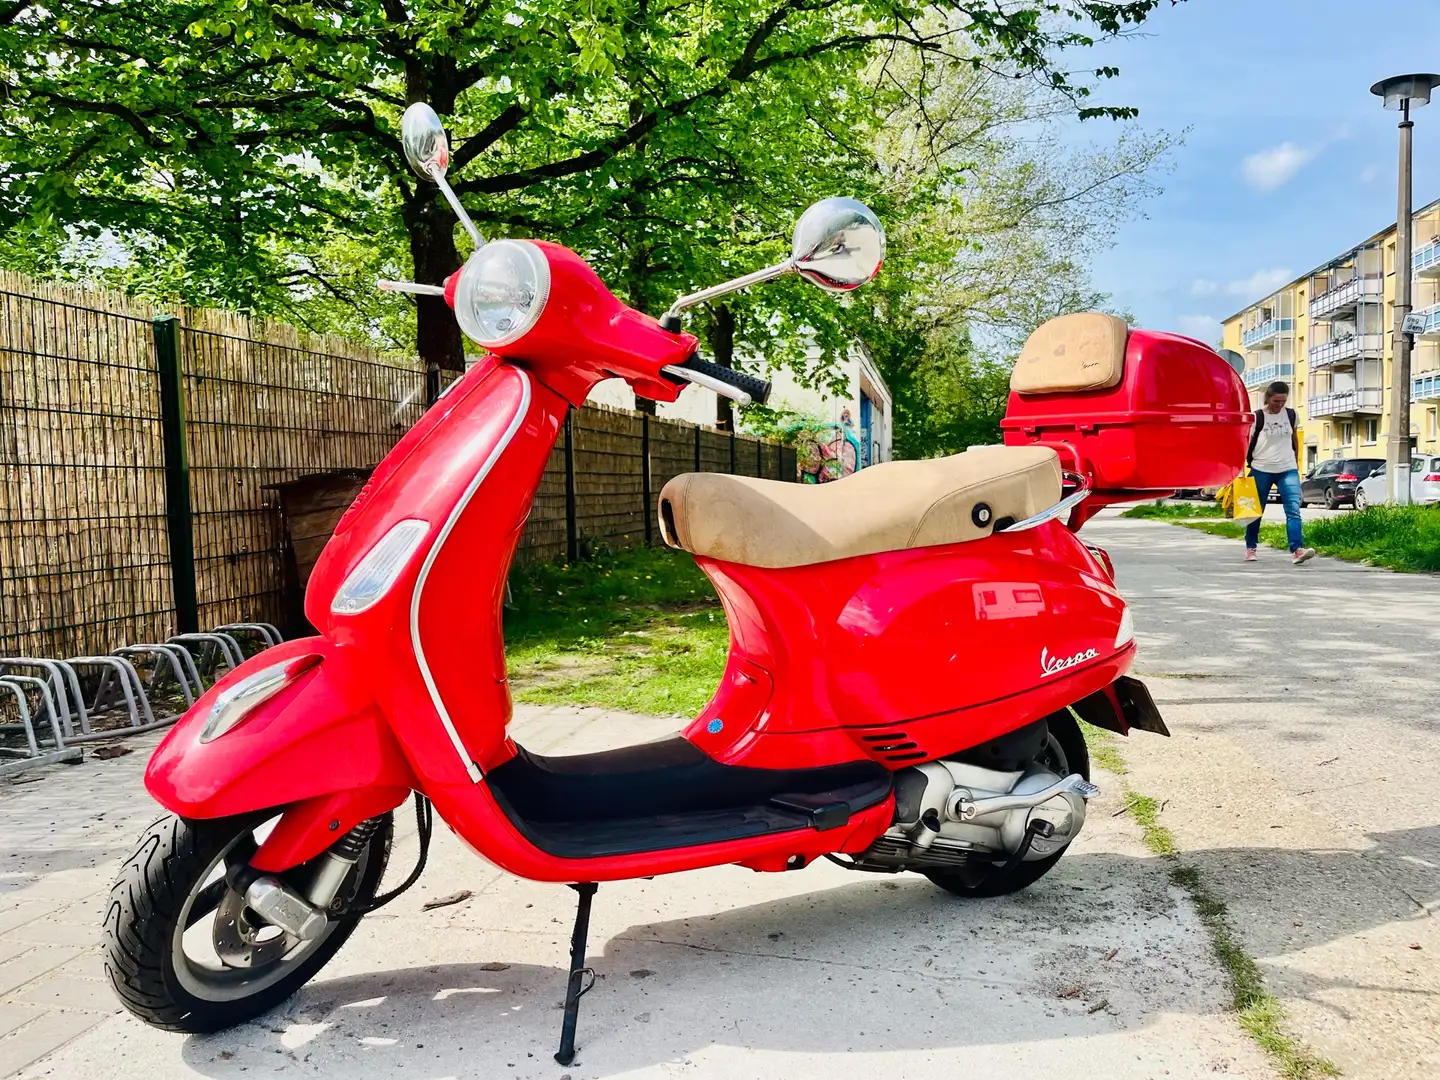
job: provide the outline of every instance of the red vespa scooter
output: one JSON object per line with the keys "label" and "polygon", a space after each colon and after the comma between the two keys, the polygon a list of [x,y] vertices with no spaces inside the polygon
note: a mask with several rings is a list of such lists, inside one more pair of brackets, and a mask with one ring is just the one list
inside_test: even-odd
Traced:
{"label": "red vespa scooter", "polygon": [[[1224,482],[1242,462],[1251,414],[1240,381],[1211,349],[1183,338],[1131,332],[1107,315],[1068,316],[1039,330],[1017,365],[1008,443],[939,460],[886,463],[818,488],[713,473],[676,477],[658,500],[664,541],[692,552],[719,592],[732,633],[729,661],[713,700],[681,735],[599,754],[547,758],[529,753],[506,736],[511,709],[500,629],[504,580],[548,456],[567,413],[602,379],[622,376],[642,395],[669,402],[691,381],[743,402],[765,401],[768,383],[696,358],[696,338],[678,331],[683,309],[790,271],[836,291],[870,280],[883,261],[884,235],[872,213],[851,199],[824,199],[801,217],[790,261],[681,299],[660,322],[622,306],[573,251],[537,240],[484,242],[444,287],[394,286],[443,294],[467,335],[489,351],[396,446],[341,520],[310,579],[305,612],[321,635],[279,645],[241,665],[202,697],[154,752],[145,784],[171,815],[153,825],[119,874],[106,915],[107,970],[124,1005],[150,1025],[207,1032],[246,1022],[295,992],[337,951],[364,915],[414,883],[424,865],[434,811],[479,854],[520,877],[572,884],[580,893],[558,1061],[572,1060],[590,903],[597,883],[732,863],[766,871],[799,870],[822,856],[863,871],[917,871],[961,896],[993,896],[1026,887],[1054,866],[1082,826],[1094,788],[1076,716],[1118,731],[1167,731],[1143,685],[1125,676],[1135,654],[1131,619],[1105,557],[1072,532],[1095,507],[1136,489]],[[403,138],[411,166],[441,187],[468,229],[475,231],[443,178],[449,151],[437,116],[418,104],[406,113]],[[415,794],[421,860],[398,889],[379,894],[395,808]],[[1189,417],[1135,406],[1179,376]],[[1163,484],[1142,463],[1178,438],[1189,456],[1160,458],[1175,475]]]}

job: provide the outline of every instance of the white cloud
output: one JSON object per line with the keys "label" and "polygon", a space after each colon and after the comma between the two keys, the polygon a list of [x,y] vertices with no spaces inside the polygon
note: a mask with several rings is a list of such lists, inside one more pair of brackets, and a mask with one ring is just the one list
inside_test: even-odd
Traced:
{"label": "white cloud", "polygon": [[1365,184],[1369,184],[1380,178],[1384,170],[1382,166],[1374,164],[1365,167],[1360,176],[1360,183]]}
{"label": "white cloud", "polygon": [[1226,284],[1225,291],[1227,295],[1245,298],[1256,298],[1268,295],[1293,280],[1295,274],[1288,268],[1278,267],[1270,269],[1257,271],[1249,278],[1232,281]]}
{"label": "white cloud", "polygon": [[1208,343],[1218,343],[1222,335],[1222,324],[1218,318],[1208,315],[1182,315],[1177,318],[1176,323],[1179,333],[1195,338]]}
{"label": "white cloud", "polygon": [[1191,296],[1202,297],[1213,295],[1219,291],[1220,285],[1216,282],[1212,280],[1200,278],[1193,281],[1190,290]]}
{"label": "white cloud", "polygon": [[1242,174],[1246,182],[1257,191],[1271,191],[1283,185],[1316,156],[1317,150],[1302,147],[1289,141],[1277,146],[1246,156],[1242,164]]}

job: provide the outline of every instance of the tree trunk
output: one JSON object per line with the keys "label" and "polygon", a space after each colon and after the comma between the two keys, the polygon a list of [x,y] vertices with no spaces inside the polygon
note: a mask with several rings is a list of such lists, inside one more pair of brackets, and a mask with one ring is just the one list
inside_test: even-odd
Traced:
{"label": "tree trunk", "polygon": [[[430,188],[428,201],[407,210],[406,217],[416,282],[442,285],[446,277],[461,265],[454,239],[453,218],[448,209],[440,206],[434,189]],[[442,297],[417,296],[417,349],[421,358],[429,366],[463,373],[465,366],[463,338],[453,313]],[[428,185],[421,187],[422,199]]]}
{"label": "tree trunk", "polygon": [[[710,306],[711,317],[708,335],[712,356],[712,362],[728,368],[734,368],[734,349],[735,321],[733,313],[727,304],[719,303]],[[721,431],[734,431],[734,416],[732,403],[729,399],[717,394],[716,428]]]}

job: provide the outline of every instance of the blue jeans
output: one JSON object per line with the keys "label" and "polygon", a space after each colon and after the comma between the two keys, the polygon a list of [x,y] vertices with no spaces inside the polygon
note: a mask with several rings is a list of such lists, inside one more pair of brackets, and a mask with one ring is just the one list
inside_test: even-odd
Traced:
{"label": "blue jeans", "polygon": [[[1278,487],[1286,518],[1288,546],[1292,553],[1303,546],[1302,522],[1300,508],[1301,487],[1298,471],[1293,469],[1282,473],[1268,473],[1252,469],[1252,475],[1256,483],[1262,511],[1267,504],[1272,487]],[[1246,525],[1245,540],[1247,548],[1254,548],[1258,546],[1260,523],[1258,519]]]}

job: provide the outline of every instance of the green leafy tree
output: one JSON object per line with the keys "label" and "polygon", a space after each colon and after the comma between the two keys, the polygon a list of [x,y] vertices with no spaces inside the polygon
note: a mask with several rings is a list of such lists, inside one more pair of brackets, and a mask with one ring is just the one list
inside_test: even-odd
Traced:
{"label": "green leafy tree", "polygon": [[[1072,50],[1137,26],[1163,0],[1037,0],[1033,2],[874,0],[604,0],[582,6],[554,0],[525,3],[448,0],[205,0],[136,0],[125,2],[0,0],[0,162],[0,259],[25,270],[62,269],[86,243],[115,246],[97,262],[148,294],[266,312],[355,305],[359,271],[405,269],[420,281],[439,282],[464,256],[452,215],[434,189],[404,170],[397,134],[402,109],[427,99],[446,121],[453,139],[452,182],[484,231],[553,236],[593,258],[626,299],[653,308],[670,294],[784,246],[779,219],[792,217],[821,176],[842,182],[858,168],[845,121],[864,111],[865,72],[879,49],[901,48],[1025,76],[1067,101],[1083,116],[1129,116],[1132,110],[1092,104],[1089,80],[1116,74],[1108,67],[1074,77],[1060,62]],[[464,358],[458,329],[438,299],[420,297],[414,342],[424,358],[452,369]],[[405,310],[376,301],[357,321],[392,336]],[[799,324],[742,316],[738,335],[773,338]],[[826,342],[839,335],[818,316],[804,324]]]}

